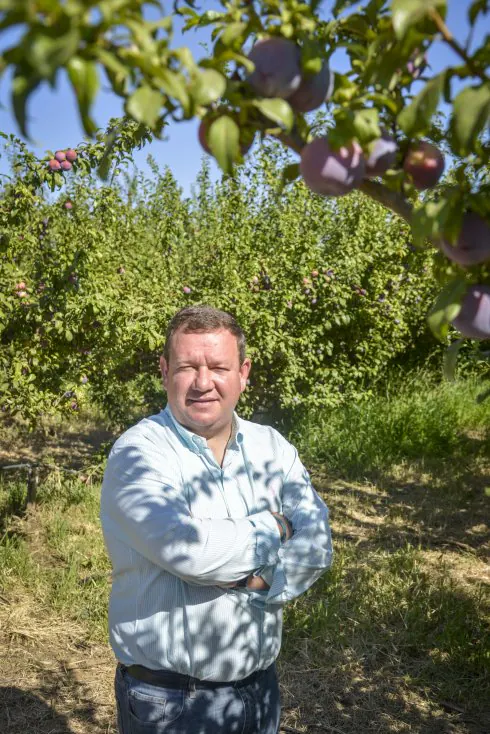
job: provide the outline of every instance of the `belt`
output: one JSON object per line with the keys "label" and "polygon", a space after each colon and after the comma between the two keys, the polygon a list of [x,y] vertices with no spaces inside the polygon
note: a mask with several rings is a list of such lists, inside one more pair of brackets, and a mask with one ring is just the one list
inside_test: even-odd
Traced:
{"label": "belt", "polygon": [[199,689],[213,689],[226,686],[231,686],[239,688],[253,683],[263,675],[268,670],[257,670],[245,678],[240,680],[228,682],[220,682],[208,680],[201,680],[188,675],[166,670],[153,670],[140,665],[132,665],[128,666],[118,663],[118,667],[124,672],[137,679],[152,685],[166,688],[179,689],[183,688],[192,690]]}

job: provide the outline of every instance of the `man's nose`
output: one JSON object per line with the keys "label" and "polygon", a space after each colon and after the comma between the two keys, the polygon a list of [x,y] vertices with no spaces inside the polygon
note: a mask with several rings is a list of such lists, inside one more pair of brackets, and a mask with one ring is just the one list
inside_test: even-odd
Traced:
{"label": "man's nose", "polygon": [[195,380],[195,388],[200,391],[204,391],[210,389],[212,386],[212,376],[210,370],[206,366],[202,366],[197,369]]}

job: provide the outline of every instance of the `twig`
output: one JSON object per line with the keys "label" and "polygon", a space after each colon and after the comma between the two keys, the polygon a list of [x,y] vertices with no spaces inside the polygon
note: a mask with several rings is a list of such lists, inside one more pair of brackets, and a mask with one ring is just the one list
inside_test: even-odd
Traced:
{"label": "twig", "polygon": [[439,703],[442,708],[462,714],[465,714],[466,712],[464,708],[453,703],[448,701],[440,701]]}
{"label": "twig", "polygon": [[429,10],[429,15],[442,35],[447,44],[463,59],[474,76],[479,77],[482,81],[487,82],[490,80],[481,68],[479,69],[463,47],[457,42],[445,23],[442,17],[436,9],[433,8]]}

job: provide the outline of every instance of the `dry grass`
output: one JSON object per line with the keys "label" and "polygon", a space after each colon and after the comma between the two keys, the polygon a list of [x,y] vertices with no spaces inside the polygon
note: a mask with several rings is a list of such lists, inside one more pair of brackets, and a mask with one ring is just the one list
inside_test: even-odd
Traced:
{"label": "dry grass", "polygon": [[[490,469],[487,459],[479,457],[469,465],[448,462],[401,465],[369,482],[347,482],[318,473],[313,478],[330,505],[337,557],[333,568],[309,593],[287,607],[283,652],[280,657],[284,734],[328,732],[339,734],[411,733],[430,734],[488,734],[490,727],[489,615],[488,592],[490,588],[488,502],[484,490],[489,485]],[[12,503],[4,503],[10,514],[4,516],[0,563],[0,676],[0,732],[10,734],[114,734],[113,656],[106,640],[105,617],[109,584],[109,568],[97,519],[99,487],[54,475],[41,487],[39,508],[23,517],[12,516]],[[12,490],[11,485],[0,485],[0,498]],[[69,450],[63,460],[70,463]]]}

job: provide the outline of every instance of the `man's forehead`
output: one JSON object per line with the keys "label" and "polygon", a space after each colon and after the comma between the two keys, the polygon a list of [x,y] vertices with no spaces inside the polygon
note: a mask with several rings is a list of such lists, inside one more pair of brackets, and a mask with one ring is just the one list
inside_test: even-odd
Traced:
{"label": "man's forehead", "polygon": [[180,329],[173,334],[171,349],[177,359],[181,359],[197,351],[203,351],[223,355],[228,355],[234,357],[238,351],[238,346],[237,341],[233,334],[227,330],[223,329],[204,332],[188,332]]}

